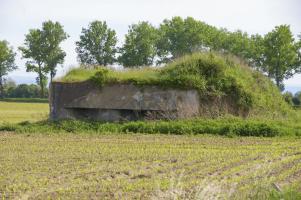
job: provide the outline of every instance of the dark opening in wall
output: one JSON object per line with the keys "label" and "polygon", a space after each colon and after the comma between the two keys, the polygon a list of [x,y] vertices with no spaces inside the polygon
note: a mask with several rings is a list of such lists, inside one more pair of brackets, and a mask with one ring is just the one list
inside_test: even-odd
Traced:
{"label": "dark opening in wall", "polygon": [[159,111],[139,110],[118,109],[109,109],[89,108],[66,108],[70,114],[71,115],[76,119],[88,120],[103,121],[116,121],[117,118],[119,122],[120,121],[124,121],[139,120],[146,119],[151,116],[157,116],[159,115],[154,115],[149,113],[154,113]]}

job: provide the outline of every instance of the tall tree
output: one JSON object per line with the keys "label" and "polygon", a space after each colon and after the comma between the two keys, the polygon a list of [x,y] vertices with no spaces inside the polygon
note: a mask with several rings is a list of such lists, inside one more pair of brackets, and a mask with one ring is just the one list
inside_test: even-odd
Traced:
{"label": "tall tree", "polygon": [[297,92],[296,92],[292,100],[295,106],[301,106],[301,91]]}
{"label": "tall tree", "polygon": [[158,38],[158,33],[155,27],[153,27],[150,23],[146,22],[141,22],[130,26],[128,33],[125,37],[125,43],[120,50],[121,55],[118,60],[123,66],[128,67],[134,67],[152,65],[156,54],[156,42]]}
{"label": "tall tree", "polygon": [[211,50],[217,51],[221,51],[224,52],[226,48],[227,44],[226,40],[227,40],[228,33],[227,29],[224,28],[220,29],[215,28],[217,27],[210,26],[207,32],[204,33],[207,35],[208,35],[209,42],[207,43],[207,47]]}
{"label": "tall tree", "polygon": [[82,28],[82,33],[80,37],[80,41],[76,41],[76,51],[78,55],[78,58],[81,63],[85,65],[101,65],[106,66],[115,62],[115,55],[117,51],[116,46],[117,41],[116,32],[108,27],[105,21],[104,22],[98,21],[93,21],[86,30],[86,28]]}
{"label": "tall tree", "polygon": [[287,91],[282,94],[285,101],[290,105],[294,105],[293,98],[293,94],[291,92]]}
{"label": "tall tree", "polygon": [[42,28],[42,36],[44,39],[44,60],[46,67],[50,74],[50,81],[52,82],[53,79],[56,74],[56,69],[58,64],[63,64],[66,53],[61,49],[60,44],[60,43],[68,38],[68,34],[64,32],[63,27],[59,22],[56,22],[48,21],[43,23]]}
{"label": "tall tree", "polygon": [[238,56],[243,58],[247,58],[248,54],[249,46],[250,45],[249,40],[250,42],[249,37],[247,33],[239,30],[238,31],[232,32],[227,32],[227,35],[224,41],[224,45],[223,47],[226,51],[230,53]]}
{"label": "tall tree", "polygon": [[[299,40],[296,45],[298,50],[298,63],[301,67],[301,33],[298,35],[299,39]],[[301,72],[301,70],[298,71]]]}
{"label": "tall tree", "polygon": [[185,20],[180,17],[175,17],[170,20],[164,20],[159,29],[160,38],[157,44],[158,51],[158,55],[161,59],[161,62],[166,62],[170,60],[193,52],[202,50],[208,46],[212,40],[209,36],[212,31],[216,31],[212,27],[200,21],[195,20],[191,17],[187,17]]}
{"label": "tall tree", "polygon": [[248,53],[246,57],[250,65],[251,66],[259,71],[263,71],[262,70],[264,59],[264,50],[265,52],[264,43],[264,39],[261,35],[257,34],[253,35],[251,35],[251,37],[249,40],[249,46]]}
{"label": "tall tree", "polygon": [[27,35],[25,35],[25,39],[24,46],[18,48],[22,54],[22,58],[28,59],[26,63],[26,68],[27,72],[36,72],[38,75],[37,82],[41,88],[41,97],[45,97],[45,88],[47,84],[47,74],[50,73],[51,81],[54,76],[56,72],[57,65],[63,63],[65,55],[65,53],[59,46],[61,42],[67,38],[67,35],[64,31],[61,25],[57,22],[48,21],[43,23],[42,29],[31,29]]}
{"label": "tall tree", "polygon": [[4,86],[3,88],[4,80],[4,76],[8,74],[8,72],[15,70],[17,67],[15,64],[15,57],[16,53],[13,51],[12,47],[9,47],[9,45],[7,41],[3,40],[1,41],[0,42],[0,98],[3,98],[4,96]]}
{"label": "tall tree", "polygon": [[41,93],[40,96],[44,98],[44,91],[47,81],[47,76],[48,70],[44,63],[45,60],[44,55],[45,57],[44,46],[45,46],[42,31],[38,29],[31,29],[27,35],[25,35],[25,39],[24,46],[20,47],[19,48],[22,54],[22,58],[28,59],[26,62],[26,71],[29,72],[35,72],[39,75],[36,79],[36,80],[39,85],[41,89]]}
{"label": "tall tree", "polygon": [[268,73],[269,77],[275,80],[276,84],[280,90],[284,89],[283,81],[291,77],[296,73],[300,72],[301,69],[299,57],[298,58],[300,49],[299,43],[295,41],[293,36],[288,25],[283,25],[279,26],[276,26],[274,30],[265,35],[264,42],[265,49],[265,53],[264,70]]}

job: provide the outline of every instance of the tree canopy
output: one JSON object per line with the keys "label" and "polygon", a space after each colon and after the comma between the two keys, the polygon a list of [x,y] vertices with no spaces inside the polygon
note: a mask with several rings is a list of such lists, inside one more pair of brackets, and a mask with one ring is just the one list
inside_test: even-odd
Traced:
{"label": "tree canopy", "polygon": [[299,106],[301,106],[301,91],[300,91],[296,93],[295,92],[294,98],[293,96],[292,100],[294,104],[294,105]]}
{"label": "tree canopy", "polygon": [[211,39],[209,36],[213,29],[212,27],[200,21],[195,20],[191,17],[187,17],[185,20],[180,17],[175,17],[170,20],[164,20],[162,24],[160,24],[159,30],[160,38],[157,44],[158,51],[158,55],[161,59],[161,62],[166,62],[172,59],[174,59],[184,55],[199,51],[208,46],[209,46]]}
{"label": "tree canopy", "polygon": [[283,25],[279,26],[276,26],[274,30],[265,35],[264,42],[264,65],[263,70],[267,72],[270,78],[274,79],[279,89],[284,89],[283,81],[293,76],[295,73],[300,72],[301,68],[299,58],[300,53],[299,50],[299,43],[295,42],[295,41],[288,25]]}
{"label": "tree canopy", "polygon": [[101,65],[106,66],[115,62],[115,55],[117,51],[116,45],[117,41],[116,32],[108,27],[106,21],[94,21],[90,23],[88,28],[83,28],[80,37],[80,41],[76,41],[76,51],[78,55],[78,58],[81,64],[88,65]]}
{"label": "tree canopy", "polygon": [[119,58],[119,62],[125,67],[131,67],[148,66],[153,64],[156,53],[156,44],[158,37],[158,32],[154,26],[147,22],[139,22],[141,23],[131,25],[127,34],[125,37],[125,42],[123,46],[120,50],[121,55]]}
{"label": "tree canopy", "polygon": [[[255,34],[251,35],[240,30],[232,31],[222,28],[218,28],[207,24],[191,17],[184,18],[177,16],[170,19],[165,19],[158,27],[152,26],[149,22],[145,21],[129,26],[128,32],[125,36],[124,44],[118,49],[116,32],[109,27],[105,21],[94,21],[89,24],[87,28],[82,28],[80,40],[76,42],[76,50],[78,59],[81,64],[85,66],[106,66],[114,63],[117,61],[124,67],[138,67],[166,63],[184,55],[202,51],[212,51],[224,54],[232,54],[237,56],[248,63],[253,68],[269,76],[277,85],[279,89],[284,90],[283,81],[291,77],[295,74],[301,72],[301,35],[298,35],[299,39],[295,39],[288,25],[284,25],[276,26],[274,30],[264,35]],[[61,42],[67,39],[68,35],[64,31],[62,26],[57,22],[48,21],[43,23],[42,29],[31,29],[27,35],[23,46],[19,48],[22,53],[23,58],[27,59],[26,68],[28,72],[35,72],[38,74],[37,81],[41,88],[41,93],[43,93],[49,73],[51,81],[56,73],[58,64],[63,64],[66,54],[60,47]],[[7,64],[6,70],[14,70]],[[3,67],[1,68],[0,75],[3,76]],[[8,60],[14,58],[13,52]],[[3,54],[1,58],[7,54]]]}
{"label": "tree canopy", "polygon": [[4,76],[8,74],[7,73],[16,69],[17,69],[17,66],[15,64],[15,57],[16,53],[13,51],[12,47],[9,47],[9,43],[7,41],[3,40],[1,41],[0,42],[0,97],[1,99],[4,95],[4,90],[3,88]]}
{"label": "tree canopy", "polygon": [[35,72],[38,74],[37,81],[41,88],[41,97],[45,96],[44,95],[45,86],[47,85],[47,74],[50,72],[51,81],[56,72],[56,65],[64,62],[65,52],[63,52],[59,45],[61,42],[67,38],[67,34],[63,31],[63,27],[57,22],[54,23],[50,21],[43,22],[42,29],[33,29],[29,30],[29,33],[25,35],[25,39],[24,46],[19,47],[23,58],[27,59],[26,64],[26,68],[27,72]]}
{"label": "tree canopy", "polygon": [[158,29],[160,37],[157,44],[157,55],[160,59],[161,62],[165,63],[169,61],[185,54],[190,54],[196,51],[210,51],[212,50],[223,53],[229,53],[244,59],[247,63],[255,69],[265,73],[272,79],[275,81],[279,89],[283,90],[284,88],[283,81],[291,77],[295,74],[301,72],[301,36],[299,36],[299,41],[295,41],[288,25],[283,25],[275,27],[275,29],[263,36],[257,34],[253,35],[249,35],[245,32],[239,30],[232,32],[225,29],[219,29],[202,22],[189,17],[185,19],[179,17],[175,17],[170,20],[164,20]]}
{"label": "tree canopy", "polygon": [[42,32],[44,40],[44,61],[47,68],[50,73],[50,77],[51,81],[56,74],[57,69],[56,69],[58,64],[63,64],[66,53],[61,49],[60,44],[60,43],[68,38],[68,36],[65,32],[62,25],[61,24],[57,22],[47,21],[48,22],[44,22],[42,28]]}

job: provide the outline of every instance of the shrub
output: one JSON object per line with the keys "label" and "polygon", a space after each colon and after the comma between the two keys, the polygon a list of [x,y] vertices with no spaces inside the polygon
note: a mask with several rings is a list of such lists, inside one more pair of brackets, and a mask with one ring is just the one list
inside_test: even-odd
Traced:
{"label": "shrub", "polygon": [[290,121],[285,122],[268,120],[269,121],[257,120],[244,120],[237,118],[221,118],[219,119],[200,119],[188,120],[166,121],[139,121],[119,123],[110,123],[94,122],[69,120],[54,122],[45,121],[34,123],[29,122],[16,124],[6,124],[0,125],[0,131],[10,131],[22,133],[37,133],[35,132],[54,133],[68,132],[75,133],[134,133],[157,134],[175,134],[179,135],[196,134],[210,134],[230,136],[236,135],[237,136],[260,136],[264,137],[287,136],[301,136],[301,125]]}
{"label": "shrub", "polygon": [[108,76],[109,72],[109,70],[107,68],[103,67],[99,67],[96,72],[91,78],[91,80],[101,87],[105,85],[109,80]]}

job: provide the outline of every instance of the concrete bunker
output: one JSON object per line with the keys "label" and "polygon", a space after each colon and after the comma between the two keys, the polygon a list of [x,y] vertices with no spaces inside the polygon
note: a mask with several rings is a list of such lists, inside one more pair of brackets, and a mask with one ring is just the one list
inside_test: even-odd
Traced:
{"label": "concrete bunker", "polygon": [[55,82],[50,85],[50,119],[54,120],[67,119],[96,120],[94,121],[125,121],[149,119],[181,119],[199,116],[199,95],[197,91],[193,89],[185,90],[178,89],[162,88],[158,86],[151,86],[147,85],[143,86],[137,86],[133,84],[120,84],[116,83],[107,85],[100,87],[89,81],[72,83],[59,82]]}

